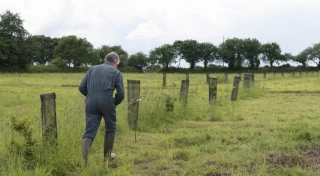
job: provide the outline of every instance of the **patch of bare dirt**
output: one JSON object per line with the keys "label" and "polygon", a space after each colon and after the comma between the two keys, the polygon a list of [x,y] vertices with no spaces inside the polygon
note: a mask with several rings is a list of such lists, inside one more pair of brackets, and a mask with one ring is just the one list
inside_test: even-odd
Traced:
{"label": "patch of bare dirt", "polygon": [[294,150],[287,151],[283,151],[276,153],[269,153],[266,158],[267,164],[270,167],[282,166],[291,167],[299,166],[305,168],[311,168],[314,170],[318,170],[320,167],[320,147],[303,147],[305,148],[301,148]]}

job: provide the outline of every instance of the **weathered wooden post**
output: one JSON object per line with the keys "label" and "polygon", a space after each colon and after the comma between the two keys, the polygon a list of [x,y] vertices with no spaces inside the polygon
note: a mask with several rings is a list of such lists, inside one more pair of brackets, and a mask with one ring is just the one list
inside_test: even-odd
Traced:
{"label": "weathered wooden post", "polygon": [[282,77],[284,77],[284,73],[282,71],[281,73]]}
{"label": "weathered wooden post", "polygon": [[239,76],[235,76],[234,79],[233,87],[232,90],[231,101],[236,101],[237,99],[238,92],[240,81],[240,77]]}
{"label": "weathered wooden post", "polygon": [[303,74],[301,73],[303,72],[299,71],[300,76]]}
{"label": "weathered wooden post", "polygon": [[188,95],[189,85],[189,80],[182,80],[181,84],[180,95],[179,101],[182,102],[182,103],[185,107],[187,104]]}
{"label": "weathered wooden post", "polygon": [[206,73],[206,79],[207,83],[209,83],[208,80],[210,76],[209,77],[209,73]]}
{"label": "weathered wooden post", "polygon": [[137,129],[138,114],[140,97],[140,80],[127,80],[128,98],[128,123],[129,127],[135,130]]}
{"label": "weathered wooden post", "polygon": [[308,76],[308,71],[304,72],[306,73],[306,76]]}
{"label": "weathered wooden post", "polygon": [[242,72],[240,70],[239,75],[241,81],[242,76]]}
{"label": "weathered wooden post", "polygon": [[217,78],[210,78],[208,79],[209,85],[209,102],[210,104],[214,102],[215,100],[216,102],[217,96]]}
{"label": "weathered wooden post", "polygon": [[295,75],[295,72],[292,72],[292,77],[296,76]]}
{"label": "weathered wooden post", "polygon": [[163,84],[162,82],[163,87],[166,87],[166,72],[164,72],[163,75]]}
{"label": "weathered wooden post", "polygon": [[254,74],[252,74],[254,73],[250,74],[250,84],[253,85],[254,85]]}
{"label": "weathered wooden post", "polygon": [[244,73],[244,89],[248,89],[250,86],[250,74],[246,73],[245,75]]}
{"label": "weathered wooden post", "polygon": [[266,72],[264,72],[264,79],[266,79]]}
{"label": "weathered wooden post", "polygon": [[186,72],[186,80],[189,80],[189,72]]}
{"label": "weathered wooden post", "polygon": [[225,81],[228,82],[228,72],[225,72],[224,77]]}
{"label": "weathered wooden post", "polygon": [[50,146],[57,146],[58,144],[58,134],[57,129],[56,110],[56,105],[55,98],[56,100],[56,95],[53,91],[53,93],[46,94],[42,94],[40,95],[41,103],[42,123],[42,139],[44,144]]}

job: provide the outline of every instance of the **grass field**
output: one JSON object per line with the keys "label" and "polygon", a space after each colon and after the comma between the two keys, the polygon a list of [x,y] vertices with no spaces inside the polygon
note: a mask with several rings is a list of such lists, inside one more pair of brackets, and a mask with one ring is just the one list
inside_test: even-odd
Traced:
{"label": "grass field", "polygon": [[[218,78],[218,100],[212,104],[208,104],[208,87],[204,74],[190,74],[190,83],[188,104],[185,109],[178,101],[181,82],[185,78],[185,74],[167,74],[167,87],[162,89],[162,74],[124,74],[123,76],[126,88],[126,80],[141,80],[141,98],[139,110],[137,137],[135,143],[135,132],[128,127],[127,122],[128,105],[126,96],[124,102],[117,107],[117,120],[118,126],[114,148],[117,158],[109,163],[103,164],[103,136],[104,126],[102,122],[92,147],[87,168],[79,165],[81,161],[81,140],[85,126],[84,102],[85,97],[80,94],[77,87],[85,74],[0,74],[0,175],[122,175],[205,175],[209,176],[252,175],[320,175],[320,76],[316,73],[307,75],[296,73],[294,77],[288,73],[283,76],[279,74],[267,74],[267,79],[263,79],[263,74],[255,74],[255,86],[245,91],[241,80],[238,100],[232,103],[230,100],[234,74],[229,74],[228,82],[223,80],[223,75],[215,74],[209,76]],[[55,92],[57,96],[58,148],[53,152],[42,146],[41,117],[41,107],[40,94]],[[27,157],[23,155],[25,141],[24,137],[12,128],[12,117],[22,120],[27,118],[32,129],[32,138],[36,141],[32,148],[33,156]],[[168,96],[178,99],[174,103],[174,111],[166,112],[165,101]],[[17,146],[12,146],[11,141],[17,141]]]}

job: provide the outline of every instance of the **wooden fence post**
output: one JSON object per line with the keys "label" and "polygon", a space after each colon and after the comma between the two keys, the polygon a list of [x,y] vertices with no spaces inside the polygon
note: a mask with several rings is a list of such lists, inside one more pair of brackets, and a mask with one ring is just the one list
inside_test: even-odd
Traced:
{"label": "wooden fence post", "polygon": [[182,80],[181,84],[180,95],[179,101],[182,102],[182,103],[185,107],[187,104],[188,95],[189,85],[189,80]]}
{"label": "wooden fence post", "polygon": [[47,94],[42,94],[40,95],[41,103],[42,123],[42,137],[43,143],[49,146],[57,146],[58,144],[58,134],[57,129],[56,110],[56,104],[55,100],[56,98],[56,94],[54,93],[51,93]]}
{"label": "wooden fence post", "polygon": [[210,82],[208,81],[209,79],[209,73],[206,73],[206,80],[208,84]]}
{"label": "wooden fence post", "polygon": [[244,89],[248,89],[250,86],[250,74],[246,73],[245,75],[244,73]]}
{"label": "wooden fence post", "polygon": [[250,74],[250,84],[254,85],[254,74],[252,74],[254,73]]}
{"label": "wooden fence post", "polygon": [[136,130],[137,129],[138,113],[139,108],[140,92],[140,80],[127,80],[128,94],[128,123],[129,127]]}
{"label": "wooden fence post", "polygon": [[239,76],[235,76],[234,78],[234,82],[232,90],[231,101],[236,101],[237,99],[238,92],[240,81],[240,77]]}
{"label": "wooden fence post", "polygon": [[296,76],[295,75],[295,72],[292,72],[292,77]]}
{"label": "wooden fence post", "polygon": [[274,72],[274,78],[276,76],[276,72]]}
{"label": "wooden fence post", "polygon": [[241,81],[242,76],[242,72],[240,70],[239,75]]}
{"label": "wooden fence post", "polygon": [[282,77],[284,77],[284,73],[282,71],[281,73]]}
{"label": "wooden fence post", "polygon": [[162,82],[163,87],[166,87],[166,72],[163,72],[163,84]]}
{"label": "wooden fence post", "polygon": [[210,104],[214,102],[215,100],[216,102],[217,96],[217,78],[210,78],[208,79],[209,85],[209,102]]}
{"label": "wooden fence post", "polygon": [[266,79],[266,72],[264,72],[264,79]]}
{"label": "wooden fence post", "polygon": [[186,72],[186,80],[189,80],[189,72]]}
{"label": "wooden fence post", "polygon": [[224,78],[225,76],[225,81],[228,82],[228,72],[225,72]]}

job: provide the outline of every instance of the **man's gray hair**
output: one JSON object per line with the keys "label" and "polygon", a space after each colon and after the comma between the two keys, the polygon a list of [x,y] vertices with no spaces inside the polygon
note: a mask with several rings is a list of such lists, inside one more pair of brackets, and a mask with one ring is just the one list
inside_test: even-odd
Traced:
{"label": "man's gray hair", "polygon": [[105,61],[112,63],[117,62],[118,62],[118,65],[120,63],[120,59],[117,53],[113,52],[108,53],[105,57]]}

